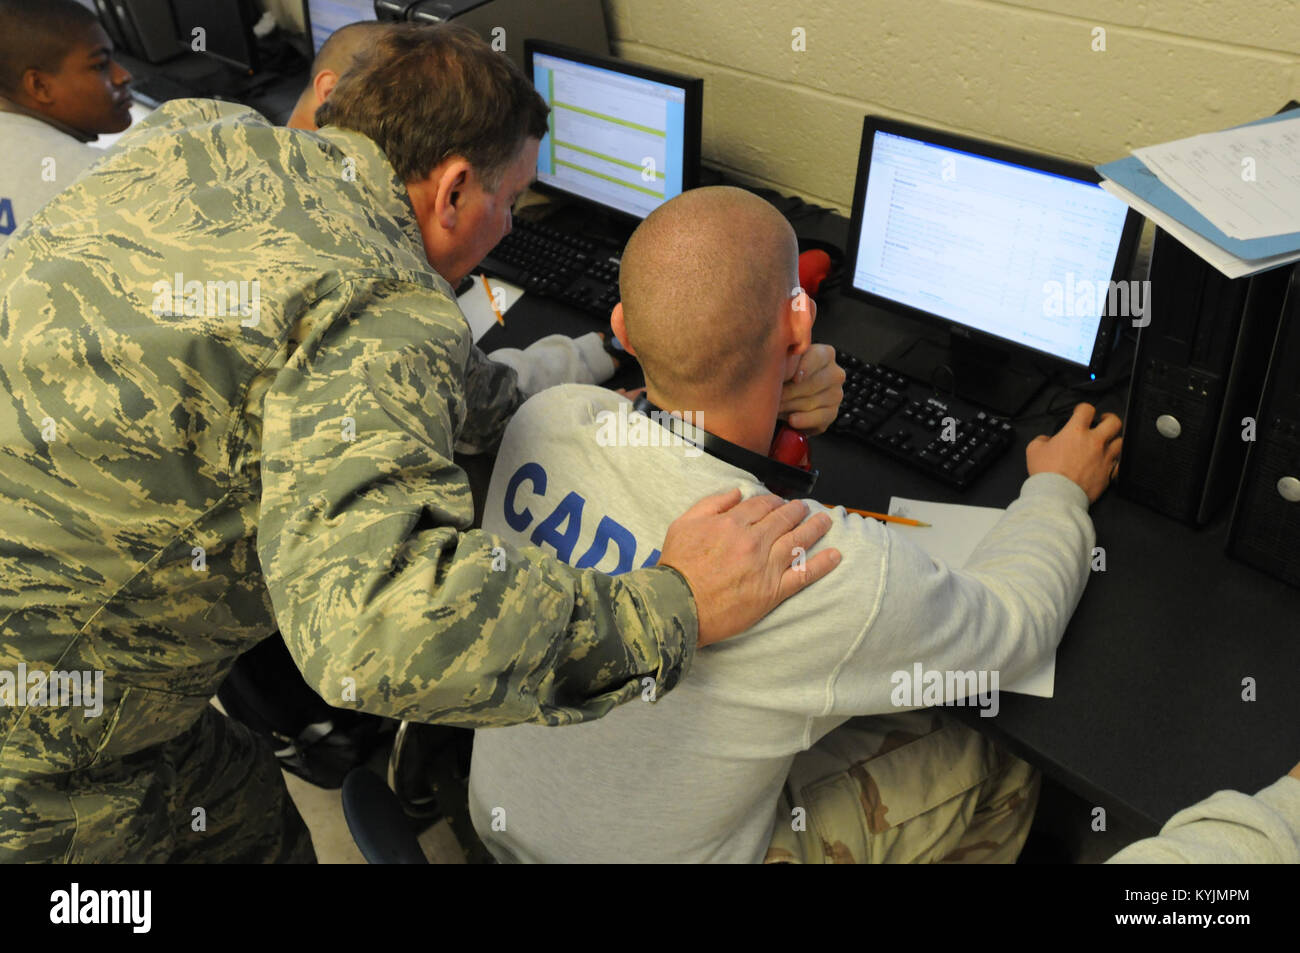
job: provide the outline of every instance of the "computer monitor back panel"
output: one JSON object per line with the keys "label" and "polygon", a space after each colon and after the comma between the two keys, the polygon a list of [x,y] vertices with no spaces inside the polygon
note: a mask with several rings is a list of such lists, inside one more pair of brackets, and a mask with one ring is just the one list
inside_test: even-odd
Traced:
{"label": "computer monitor back panel", "polygon": [[1300,271],[1293,267],[1281,270],[1292,277],[1286,306],[1273,350],[1262,399],[1257,413],[1255,441],[1248,443],[1247,458],[1229,534],[1228,552],[1232,556],[1295,586],[1300,586]]}
{"label": "computer monitor back panel", "polygon": [[698,183],[703,80],[588,54],[565,46],[529,40],[525,45],[526,70],[550,107],[549,129],[538,152],[537,187],[570,195],[633,222]]}
{"label": "computer monitor back panel", "polygon": [[[137,50],[127,37],[121,27],[114,0],[88,0],[89,4],[97,15],[102,26],[117,50],[133,56],[140,55]],[[87,0],[82,0],[83,5]]]}
{"label": "computer monitor back panel", "polygon": [[421,0],[411,7],[408,16],[415,22],[437,22],[453,20],[475,30],[497,50],[509,56],[521,69],[525,68],[524,41],[532,39],[558,43],[597,56],[610,56],[607,26],[601,0]]}
{"label": "computer monitor back panel", "polygon": [[1242,418],[1255,412],[1289,277],[1285,269],[1241,279],[1229,279],[1163,231],[1157,230],[1149,271],[1150,291],[1145,325],[1139,332],[1125,422],[1125,444],[1117,487],[1122,495],[1191,525],[1203,525],[1221,508],[1237,485],[1246,451],[1242,435]]}
{"label": "computer monitor back panel", "polygon": [[151,63],[160,63],[176,57],[180,53],[176,41],[176,29],[170,0],[108,0],[107,5],[116,22],[118,33],[129,54]]}
{"label": "computer monitor back panel", "polygon": [[258,16],[251,0],[171,0],[175,19],[176,43],[182,48],[214,57],[243,71],[256,72],[260,65],[256,40],[252,32],[252,28]]}
{"label": "computer monitor back panel", "polygon": [[1080,380],[1101,372],[1112,348],[1117,321],[1129,316],[1138,306],[1130,274],[1141,218],[1100,187],[1097,172],[1088,166],[870,115],[865,119],[847,251],[845,293],[948,332],[954,339],[974,341],[1033,362],[1071,369]]}

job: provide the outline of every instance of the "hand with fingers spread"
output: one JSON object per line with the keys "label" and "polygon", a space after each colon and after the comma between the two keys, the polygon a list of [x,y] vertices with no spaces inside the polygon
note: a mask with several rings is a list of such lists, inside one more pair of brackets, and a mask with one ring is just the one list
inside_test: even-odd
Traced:
{"label": "hand with fingers spread", "polygon": [[796,556],[812,547],[831,527],[830,517],[823,513],[807,520],[808,506],[800,501],[783,502],[774,495],[756,496],[742,502],[739,489],[703,498],[669,525],[658,564],[671,566],[684,576],[694,595],[698,613],[698,645],[703,646],[743,632],[790,596],[829,573],[842,558],[838,550],[827,549],[796,563]]}
{"label": "hand with fingers spread", "polygon": [[1111,483],[1117,472],[1122,440],[1121,436],[1122,422],[1116,414],[1106,413],[1096,420],[1096,408],[1086,403],[1080,403],[1076,407],[1071,418],[1055,436],[1040,435],[1030,442],[1026,450],[1027,469],[1030,475],[1042,472],[1055,472],[1066,476],[1082,488],[1090,502],[1095,502]]}

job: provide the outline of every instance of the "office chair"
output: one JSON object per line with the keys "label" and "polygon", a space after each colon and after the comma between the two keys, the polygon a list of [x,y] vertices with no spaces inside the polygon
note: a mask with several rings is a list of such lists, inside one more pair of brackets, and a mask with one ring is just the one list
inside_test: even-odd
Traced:
{"label": "office chair", "polygon": [[428,823],[444,817],[469,863],[494,863],[493,858],[476,834],[469,815],[468,784],[473,732],[462,728],[402,721],[394,740],[388,766],[388,785],[407,816]]}
{"label": "office chair", "polygon": [[349,772],[342,784],[342,805],[350,833],[367,862],[373,864],[428,864],[411,824],[398,799],[379,777],[365,767],[357,767]]}

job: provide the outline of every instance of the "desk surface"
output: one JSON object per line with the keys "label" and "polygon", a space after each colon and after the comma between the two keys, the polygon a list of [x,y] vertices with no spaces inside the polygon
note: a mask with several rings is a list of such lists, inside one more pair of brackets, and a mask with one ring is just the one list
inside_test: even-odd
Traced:
{"label": "desk surface", "polygon": [[[1224,787],[1252,793],[1283,775],[1300,759],[1300,699],[1293,682],[1300,669],[1300,592],[1225,556],[1227,512],[1206,528],[1195,530],[1113,494],[1108,492],[1092,509],[1098,545],[1106,550],[1106,571],[1094,572],[1058,651],[1054,698],[1044,699],[1005,693],[996,719],[980,718],[968,707],[951,710],[999,740],[1093,804],[1105,807],[1142,834],[1152,833],[1175,812]],[[1041,416],[1017,427],[1019,445],[966,492],[958,492],[857,444],[830,435],[814,438],[811,450],[821,474],[814,496],[822,501],[883,512],[892,495],[1003,508],[1015,499],[1026,474],[1023,448],[1034,435],[1052,430],[1052,420]],[[917,328],[832,292],[820,307],[814,337],[868,360],[877,360]],[[526,297],[508,313],[506,327],[492,329],[481,342],[484,349],[525,345],[548,333],[578,334],[604,326],[552,302]],[[811,226],[818,237],[844,244],[844,220],[827,214]],[[1106,410],[1123,411],[1122,389],[1091,401]],[[1256,679],[1257,701],[1243,701],[1242,679]],[[1050,391],[1039,395],[1030,413],[1046,404]]]}

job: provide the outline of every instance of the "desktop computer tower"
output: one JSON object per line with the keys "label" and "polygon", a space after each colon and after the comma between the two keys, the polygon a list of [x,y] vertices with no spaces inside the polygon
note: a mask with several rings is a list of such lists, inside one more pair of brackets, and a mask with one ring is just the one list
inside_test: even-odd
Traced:
{"label": "desktop computer tower", "polygon": [[1247,458],[1229,532],[1228,555],[1300,588],[1300,268],[1292,267],[1281,270],[1291,273],[1290,287],[1258,410],[1256,439],[1248,445]]}
{"label": "desktop computer tower", "polygon": [[1148,323],[1140,329],[1125,420],[1124,444],[1117,482],[1119,494],[1196,527],[1209,521],[1237,486],[1248,446],[1243,437],[1243,418],[1255,414],[1290,275],[1285,268],[1246,278],[1229,279],[1162,230],[1157,230],[1149,268]]}
{"label": "desktop computer tower", "polygon": [[[603,56],[611,55],[602,0],[416,0],[375,0],[376,15],[381,19],[406,19],[417,23],[432,24],[453,20],[472,29],[489,42],[505,43],[504,51],[523,71],[524,67],[523,40],[530,38],[561,43],[585,52]],[[505,32],[493,33],[498,27]]]}

